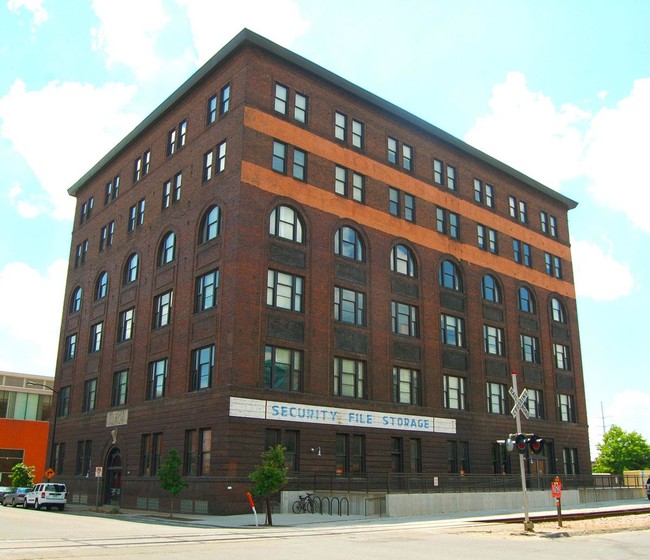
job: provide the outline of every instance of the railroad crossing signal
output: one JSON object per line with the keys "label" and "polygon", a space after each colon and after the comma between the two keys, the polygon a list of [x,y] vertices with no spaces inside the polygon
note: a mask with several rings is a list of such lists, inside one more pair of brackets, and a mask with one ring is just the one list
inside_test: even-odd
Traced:
{"label": "railroad crossing signal", "polygon": [[516,418],[519,411],[528,419],[529,417],[529,412],[527,408],[528,398],[528,391],[524,388],[520,395],[518,397],[513,387],[509,387],[509,393],[515,403],[511,411],[511,415]]}

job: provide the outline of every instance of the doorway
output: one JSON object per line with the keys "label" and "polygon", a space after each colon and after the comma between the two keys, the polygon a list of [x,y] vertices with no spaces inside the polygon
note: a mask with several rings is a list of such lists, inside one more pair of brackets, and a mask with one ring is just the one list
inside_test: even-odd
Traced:
{"label": "doorway", "polygon": [[121,453],[119,448],[113,448],[108,455],[106,466],[106,479],[104,500],[104,504],[119,507],[121,500],[121,486],[122,466]]}

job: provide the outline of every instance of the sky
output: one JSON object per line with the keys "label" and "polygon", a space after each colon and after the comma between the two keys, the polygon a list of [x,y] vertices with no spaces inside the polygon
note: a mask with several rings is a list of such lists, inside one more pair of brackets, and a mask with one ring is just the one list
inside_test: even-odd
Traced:
{"label": "sky", "polygon": [[615,424],[650,441],[650,367],[641,354],[650,333],[650,176],[648,172],[650,116],[650,2],[643,0],[548,0],[544,2],[497,0],[236,0],[0,0],[0,370],[54,376],[75,202],[66,190],[229,40],[246,27],[416,115],[580,203],[569,215],[592,457],[605,431]]}

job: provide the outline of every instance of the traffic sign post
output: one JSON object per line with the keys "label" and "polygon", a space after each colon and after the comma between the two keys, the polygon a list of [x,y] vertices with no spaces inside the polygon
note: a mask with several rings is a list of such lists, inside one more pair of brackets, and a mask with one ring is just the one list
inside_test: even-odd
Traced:
{"label": "traffic sign post", "polygon": [[55,472],[52,468],[48,468],[44,473],[49,482],[50,479],[53,478],[55,474]]}
{"label": "traffic sign post", "polygon": [[96,509],[98,509],[100,505],[99,500],[100,482],[103,475],[103,469],[101,466],[97,466],[96,468],[95,466],[95,476],[97,481],[96,494]]}
{"label": "traffic sign post", "polygon": [[558,527],[562,528],[561,506],[562,484],[560,479],[556,476],[554,480],[551,484],[552,497],[556,499],[556,503],[558,520]]}
{"label": "traffic sign post", "polygon": [[[520,413],[523,413],[528,419],[527,398],[528,394],[525,388],[519,396],[516,372],[512,371],[512,387],[508,390],[515,403],[511,412],[516,421],[516,434],[522,434]],[[527,492],[526,482],[525,461],[524,453],[519,452],[519,461],[522,489],[524,504],[524,531],[533,531],[534,525],[529,518],[529,498]]]}

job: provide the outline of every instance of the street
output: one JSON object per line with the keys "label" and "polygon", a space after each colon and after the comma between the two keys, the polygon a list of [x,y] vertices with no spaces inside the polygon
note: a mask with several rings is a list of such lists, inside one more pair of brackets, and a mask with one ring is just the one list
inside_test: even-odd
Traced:
{"label": "street", "polygon": [[379,519],[375,518],[361,522],[339,520],[335,522],[293,526],[227,528],[186,526],[163,522],[138,522],[118,515],[101,517],[69,513],[39,511],[0,507],[0,524],[3,536],[0,558],[24,559],[81,558],[99,559],[109,557],[156,559],[191,557],[199,559],[208,558],[284,560],[288,557],[305,555],[314,560],[338,558],[371,558],[375,560],[393,560],[406,557],[414,559],[437,558],[500,560],[507,554],[516,554],[531,560],[555,560],[559,557],[570,557],[575,560],[627,560],[647,558],[650,541],[650,527],[646,530],[578,536],[523,534],[519,525],[470,523],[460,519],[431,521]]}

